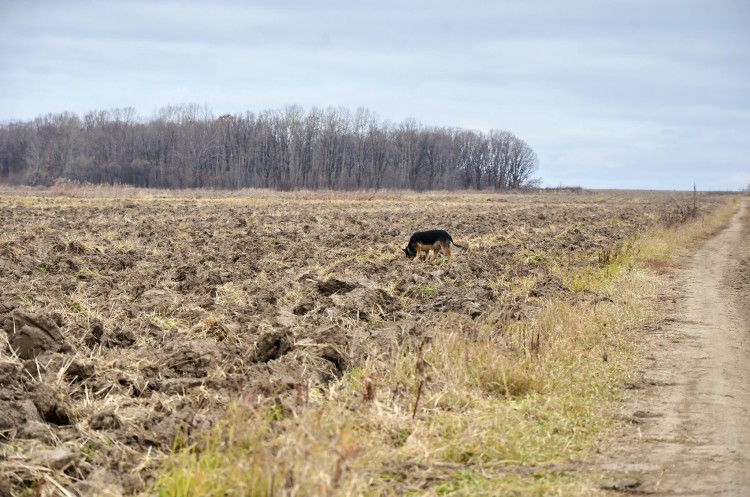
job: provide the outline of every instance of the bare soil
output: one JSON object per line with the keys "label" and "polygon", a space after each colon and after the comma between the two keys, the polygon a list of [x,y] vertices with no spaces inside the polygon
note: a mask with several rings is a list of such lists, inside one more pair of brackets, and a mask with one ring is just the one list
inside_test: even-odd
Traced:
{"label": "bare soil", "polygon": [[[519,321],[533,314],[541,299],[597,299],[596,295],[573,293],[546,269],[551,259],[592,266],[634,235],[650,227],[679,221],[691,197],[677,193],[597,193],[522,195],[394,195],[259,194],[246,198],[217,199],[172,197],[74,199],[49,197],[29,191],[0,194],[0,381],[0,495],[54,494],[61,488],[78,495],[129,494],[146,489],[165,454],[208,429],[237,398],[271,397],[283,408],[328,385],[369,358],[398,353],[433,333],[441,316],[452,313],[473,319],[491,311]],[[747,407],[747,343],[734,339],[714,351],[721,341],[707,338],[699,323],[747,337],[747,328],[735,328],[732,306],[719,288],[709,306],[680,297],[680,319],[663,327],[665,349],[656,351],[648,381],[677,387],[661,387],[643,411],[641,430],[664,420],[654,433],[672,433],[671,428],[686,423],[684,430],[668,437],[676,443],[643,443],[664,453],[664,462],[685,453],[711,454],[718,469],[727,461],[745,462],[746,445],[724,445],[718,434],[693,431],[691,423],[706,423]],[[401,250],[413,231],[446,228],[458,243],[470,245],[450,260],[408,261]],[[700,263],[691,272],[696,290],[711,283],[725,263],[720,256],[703,275]],[[706,379],[715,368],[738,377],[727,385]],[[730,241],[709,244],[705,256],[730,253]],[[738,443],[747,439],[738,423],[733,431],[720,434]],[[701,209],[711,209],[722,197],[701,196]],[[710,392],[696,408],[692,388]],[[742,475],[726,474],[711,487],[737,480]],[[510,290],[522,278],[527,295]],[[722,240],[739,236],[736,225]],[[707,414],[699,419],[690,418],[693,409]],[[672,350],[685,349],[685,355],[672,357]],[[666,395],[672,399],[671,405],[655,398]],[[686,372],[669,377],[673,367]],[[688,376],[696,387],[683,387]]]}
{"label": "bare soil", "polygon": [[643,493],[651,495],[708,496],[750,496],[750,215],[745,201],[727,229],[706,242],[671,275],[669,292],[662,296],[667,304],[665,321],[650,332],[656,343],[643,368],[640,389],[622,412],[633,423],[606,453],[604,465],[618,477],[604,487],[623,492]]}

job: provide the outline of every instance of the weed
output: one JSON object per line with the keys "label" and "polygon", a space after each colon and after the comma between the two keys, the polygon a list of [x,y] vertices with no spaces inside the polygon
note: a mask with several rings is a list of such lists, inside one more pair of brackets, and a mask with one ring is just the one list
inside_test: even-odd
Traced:
{"label": "weed", "polygon": [[87,459],[94,459],[96,454],[99,449],[97,442],[89,441],[81,450],[81,451]]}
{"label": "weed", "polygon": [[422,297],[426,299],[430,299],[434,297],[437,293],[438,290],[437,287],[430,286],[432,287],[422,287],[421,289],[421,293]]}
{"label": "weed", "polygon": [[86,306],[79,301],[75,300],[72,300],[69,305],[73,312],[80,314],[87,314],[88,310]]}
{"label": "weed", "polygon": [[173,329],[176,327],[176,323],[174,319],[168,318],[163,318],[160,322],[160,328],[165,331],[168,331]]}
{"label": "weed", "polygon": [[98,272],[94,270],[85,267],[77,270],[73,273],[73,276],[79,279],[84,280],[89,280],[98,277]]}
{"label": "weed", "polygon": [[489,490],[490,486],[486,477],[470,471],[459,471],[451,477],[450,480],[436,487],[435,492],[438,496],[451,495],[459,495],[463,493],[465,495],[478,495]]}

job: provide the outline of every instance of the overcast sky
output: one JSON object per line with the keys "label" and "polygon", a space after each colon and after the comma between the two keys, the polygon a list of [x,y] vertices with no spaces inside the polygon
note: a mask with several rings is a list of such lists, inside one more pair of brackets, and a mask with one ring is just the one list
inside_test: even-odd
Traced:
{"label": "overcast sky", "polygon": [[398,122],[411,117],[424,125],[511,131],[537,151],[543,184],[607,188],[693,189],[740,189],[750,185],[750,0],[611,0],[432,1],[380,0],[167,2],[163,1],[80,1],[0,0],[0,121],[32,119],[42,114],[132,107],[146,119],[167,105],[194,103],[208,106],[216,115],[282,108],[286,106],[368,108],[382,119]]}

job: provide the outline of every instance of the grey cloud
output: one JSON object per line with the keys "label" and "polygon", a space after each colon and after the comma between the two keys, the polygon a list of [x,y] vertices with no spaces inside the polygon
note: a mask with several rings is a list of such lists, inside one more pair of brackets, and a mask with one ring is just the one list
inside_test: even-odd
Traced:
{"label": "grey cloud", "polygon": [[32,118],[41,113],[132,106],[145,115],[162,106],[189,101],[211,106],[218,112],[255,111],[287,105],[368,107],[386,119],[400,120],[410,116],[431,125],[508,129],[527,140],[542,158],[542,173],[554,183],[558,177],[580,178],[582,186],[669,184],[668,175],[689,165],[698,173],[713,158],[723,166],[714,168],[715,184],[737,188],[750,148],[743,137],[750,134],[750,4],[741,0],[571,1],[534,0],[522,2],[448,1],[312,2],[118,2],[114,1],[26,2],[3,1],[0,14],[0,119]]}

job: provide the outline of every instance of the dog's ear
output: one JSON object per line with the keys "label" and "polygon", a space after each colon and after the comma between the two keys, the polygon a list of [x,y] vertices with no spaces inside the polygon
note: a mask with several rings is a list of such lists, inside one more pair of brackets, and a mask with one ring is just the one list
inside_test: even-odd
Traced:
{"label": "dog's ear", "polygon": [[409,256],[409,252],[408,247],[402,249],[405,253],[407,257]]}

